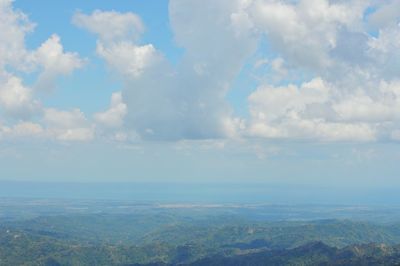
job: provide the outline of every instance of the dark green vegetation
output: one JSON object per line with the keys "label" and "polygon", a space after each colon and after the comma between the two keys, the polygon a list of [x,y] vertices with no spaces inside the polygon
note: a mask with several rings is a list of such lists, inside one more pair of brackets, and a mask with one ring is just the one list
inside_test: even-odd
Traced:
{"label": "dark green vegetation", "polygon": [[[0,265],[394,265],[400,262],[400,223],[395,222],[398,214],[392,209],[380,209],[381,223],[376,219],[370,209],[347,207],[344,215],[342,207],[324,206],[274,206],[262,205],[258,206],[216,205],[177,205],[98,203],[58,203],[49,208],[48,202],[25,202],[9,206],[3,202],[0,211]],[[335,211],[339,219],[333,219]],[[301,217],[302,211],[306,216]],[[372,219],[358,219],[368,217]]]}
{"label": "dark green vegetation", "polygon": [[348,266],[352,265],[356,266],[363,265],[399,265],[400,261],[400,246],[390,247],[380,244],[353,245],[340,249],[328,246],[321,242],[312,242],[296,248],[281,250],[270,250],[241,255],[229,256],[231,257],[215,256],[199,260],[187,265],[199,266],[208,265],[241,266],[250,265],[254,266],[261,265],[339,265]]}

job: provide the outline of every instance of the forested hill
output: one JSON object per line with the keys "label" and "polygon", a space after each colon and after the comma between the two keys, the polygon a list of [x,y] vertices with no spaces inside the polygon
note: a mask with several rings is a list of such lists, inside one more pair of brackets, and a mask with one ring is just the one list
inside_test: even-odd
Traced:
{"label": "forested hill", "polygon": [[[100,220],[93,224],[91,230],[84,226],[87,221],[81,217],[74,219],[75,231],[67,226],[72,220],[65,219],[65,227],[61,230],[62,220],[56,217],[48,217],[45,224],[42,219],[21,224],[9,225],[0,228],[0,265],[119,265],[252,265],[391,265],[400,264],[400,241],[397,226],[393,225],[384,226],[358,222],[332,220],[328,221],[294,222],[243,224],[239,222],[233,222],[228,225],[211,222],[205,226],[186,222],[169,224],[160,226],[140,237],[137,233],[138,227],[132,233],[134,237],[130,238],[129,226],[113,229],[109,219],[103,219],[109,226],[109,232],[103,232],[105,229]],[[108,236],[114,233],[116,237],[123,235],[123,230],[126,234],[126,241],[120,242]],[[119,220],[119,225],[125,223],[129,224],[130,220]],[[98,232],[98,239],[91,235]],[[371,243],[375,239],[382,243]]]}
{"label": "forested hill", "polygon": [[2,235],[0,242],[0,265],[38,265],[49,266],[72,265],[104,265],[137,266],[171,266],[175,265],[190,266],[211,266],[215,265],[234,266],[283,265],[341,265],[346,266],[357,265],[400,265],[400,245],[371,244],[351,245],[341,248],[329,246],[320,241],[308,243],[294,248],[280,249],[271,249],[259,243],[257,247],[239,249],[229,252],[221,250],[219,253],[189,262],[185,262],[193,255],[194,247],[184,246],[173,248],[167,245],[149,245],[140,247],[134,246],[92,245],[58,241],[48,237],[36,237],[19,232],[9,232],[6,236]]}
{"label": "forested hill", "polygon": [[84,201],[70,202],[34,201],[30,200],[18,201],[9,199],[0,202],[0,266],[51,266],[154,265],[301,265],[400,265],[400,229],[399,208],[383,207],[377,210],[365,207],[321,206],[230,205],[199,205],[193,204],[167,205],[121,202],[88,202]]}
{"label": "forested hill", "polygon": [[185,265],[189,266],[211,266],[215,265],[234,266],[247,266],[276,265],[339,265],[343,266],[376,265],[400,265],[400,246],[388,246],[380,244],[353,245],[340,249],[328,246],[321,242],[312,242],[305,245],[292,249],[263,251],[247,254],[228,257],[220,256],[215,256],[199,260]]}

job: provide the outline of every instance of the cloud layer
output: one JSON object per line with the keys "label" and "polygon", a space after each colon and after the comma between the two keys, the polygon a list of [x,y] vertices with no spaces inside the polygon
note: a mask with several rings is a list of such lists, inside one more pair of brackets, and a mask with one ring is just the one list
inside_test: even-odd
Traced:
{"label": "cloud layer", "polygon": [[[291,71],[306,71],[311,78],[299,84],[279,86],[272,84],[260,84],[256,91],[249,96],[249,106],[251,114],[249,135],[273,138],[303,138],[308,139],[365,141],[390,138],[399,126],[399,62],[399,35],[400,31],[399,16],[394,15],[389,7],[396,4],[396,1],[389,1],[376,5],[367,1],[321,1],[303,0],[294,3],[281,1],[255,1],[253,13],[256,20],[276,51]],[[371,25],[379,29],[376,36],[370,30]],[[367,14],[368,8],[376,10],[371,14]],[[381,22],[382,15],[388,19]]]}
{"label": "cloud layer", "polygon": [[[58,76],[69,75],[88,61],[80,57],[78,53],[64,51],[60,37],[55,33],[34,51],[25,47],[25,35],[33,31],[35,26],[21,11],[14,10],[10,0],[0,0],[0,76],[0,136],[33,136],[65,141],[85,141],[101,137],[124,141],[131,139],[164,140],[240,138],[299,139],[314,141],[367,141],[400,139],[400,17],[398,0],[374,1],[353,0],[345,1],[311,0],[223,0],[219,1],[173,0],[169,1],[169,19],[175,43],[185,51],[177,64],[171,64],[161,50],[151,43],[143,43],[142,38],[146,27],[138,14],[125,12],[95,10],[88,14],[77,12],[72,19],[72,24],[97,36],[96,54],[123,84],[122,90],[111,95],[110,106],[88,117],[78,109],[60,110],[44,106],[36,96],[37,91],[55,88]],[[227,100],[227,95],[248,64],[255,65],[250,74],[258,84],[246,90],[251,91],[247,100],[249,115],[240,117],[234,115],[234,108]],[[26,86],[20,72],[38,72],[34,87]]]}
{"label": "cloud layer", "polygon": [[[69,112],[44,107],[36,95],[38,90],[54,88],[57,77],[71,74],[74,70],[82,67],[85,60],[81,59],[77,53],[65,52],[58,35],[54,34],[35,50],[26,49],[25,42],[26,34],[33,31],[35,26],[23,12],[13,9],[12,0],[0,0],[0,30],[1,34],[0,39],[0,137],[35,137],[57,139],[71,139],[83,140],[89,139],[87,132],[82,132],[70,124],[65,118],[76,115],[78,111],[74,110]],[[29,74],[37,72],[36,86],[30,87],[25,84],[21,74]]]}

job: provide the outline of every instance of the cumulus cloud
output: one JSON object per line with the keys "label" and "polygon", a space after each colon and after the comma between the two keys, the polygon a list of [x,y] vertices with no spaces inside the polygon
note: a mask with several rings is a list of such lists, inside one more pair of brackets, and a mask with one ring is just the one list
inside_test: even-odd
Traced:
{"label": "cumulus cloud", "polygon": [[329,66],[331,62],[329,55],[329,51],[337,46],[337,33],[344,27],[354,27],[363,14],[363,5],[358,1],[351,1],[332,3],[326,0],[303,0],[294,2],[290,1],[262,0],[256,0],[251,8],[251,14],[256,24],[266,35],[269,41],[276,50],[299,66],[315,69],[316,68]]}
{"label": "cumulus cloud", "polygon": [[[247,57],[255,51],[257,44],[257,36],[252,30],[252,23],[244,9],[249,5],[242,1],[210,1],[205,2],[175,0],[170,2],[169,11],[172,29],[177,43],[185,49],[185,53],[177,67],[173,67],[162,54],[151,44],[140,45],[134,33],[122,29],[117,35],[107,36],[108,27],[94,29],[90,25],[108,23],[109,13],[97,11],[89,15],[78,13],[73,20],[78,25],[98,34],[99,38],[97,48],[98,55],[104,59],[111,68],[122,76],[125,84],[122,95],[127,108],[125,123],[126,127],[136,131],[142,138],[175,140],[180,139],[217,138],[235,135],[235,128],[239,123],[232,116],[232,110],[226,101],[225,96]],[[137,19],[127,19],[127,17],[134,18],[133,14],[112,12],[113,16],[120,16],[109,26],[118,29],[132,28],[136,34],[141,32]]]}
{"label": "cumulus cloud", "polygon": [[[399,117],[400,113],[398,68],[400,60],[400,28],[396,9],[397,1],[383,1],[372,6],[372,1],[317,1],[309,0],[291,1],[255,0],[250,10],[255,26],[264,32],[267,39],[283,61],[270,62],[271,71],[279,71],[282,62],[299,73],[306,73],[308,77],[313,77],[300,83],[296,82],[291,85],[286,85],[291,78],[287,76],[282,85],[276,85],[276,80],[262,80],[257,89],[248,98],[250,113],[250,118],[247,124],[247,134],[254,136],[272,138],[295,138],[319,140],[352,140],[367,141],[379,139],[396,139],[396,133],[400,125]],[[372,24],[379,30],[377,35],[370,33],[369,28]],[[367,13],[368,8],[374,11]]]}
{"label": "cumulus cloud", "polygon": [[396,0],[393,0],[389,1],[382,1],[381,5],[376,6],[376,11],[371,14],[368,18],[369,26],[370,26],[375,29],[379,29],[389,27],[396,26],[396,24],[400,23],[400,2]]}
{"label": "cumulus cloud", "polygon": [[39,137],[44,137],[45,133],[43,127],[39,124],[31,122],[20,122],[7,129],[6,128],[5,132],[9,137],[14,138]]}
{"label": "cumulus cloud", "polygon": [[34,30],[34,25],[23,12],[14,9],[11,0],[0,0],[0,107],[1,133],[2,137],[13,138],[38,137],[65,140],[87,140],[93,138],[93,129],[83,117],[82,113],[76,110],[68,112],[43,107],[34,90],[24,83],[21,73],[28,73],[37,78],[36,86],[40,88],[48,88],[53,87],[57,76],[70,74],[76,69],[82,67],[84,61],[77,53],[65,52],[58,35],[54,34],[35,50],[27,49],[25,45],[25,36]]}
{"label": "cumulus cloud", "polygon": [[44,109],[44,122],[47,127],[46,130],[48,134],[56,139],[64,141],[88,141],[94,139],[94,128],[92,124],[87,120],[85,116],[79,109],[75,109],[70,111],[61,111],[56,109],[50,108]]}
{"label": "cumulus cloud", "polygon": [[[169,4],[170,23],[176,43],[185,50],[177,66],[172,66],[163,55],[153,44],[140,44],[140,36],[145,28],[137,15],[130,13],[106,12],[97,10],[89,15],[78,13],[74,16],[73,23],[98,35],[97,54],[124,80],[124,88],[121,93],[126,110],[125,126],[139,134],[142,138],[175,140],[183,139],[221,138],[241,135],[274,138],[296,138],[326,140],[357,140],[368,141],[393,135],[398,126],[399,104],[397,91],[398,81],[400,27],[397,21],[397,13],[390,10],[398,4],[395,0],[382,3],[354,0],[350,1],[306,0],[294,1],[260,0],[212,1],[207,2],[172,0]],[[268,71],[248,99],[250,114],[249,118],[237,118],[232,115],[232,109],[225,98],[234,81],[247,61],[258,50],[263,35],[272,49],[273,57],[264,56],[254,64],[257,72]],[[112,124],[118,120],[121,109],[112,106],[108,111],[95,115],[99,123]],[[378,35],[373,35],[368,31],[372,24],[378,28]],[[107,23],[112,16],[112,23]]]}
{"label": "cumulus cloud", "polygon": [[29,122],[19,122],[11,127],[5,126],[1,124],[0,125],[0,139],[3,138],[26,138],[39,137],[43,137],[44,130],[43,129],[40,125],[35,123]]}
{"label": "cumulus cloud", "polygon": [[[310,72],[317,76],[322,76],[331,82],[339,78],[346,83],[351,82],[348,78],[350,72],[354,76],[358,76],[379,73],[378,78],[391,78],[395,77],[399,59],[399,29],[397,11],[398,1],[389,1],[375,2],[354,0],[349,1],[307,0],[294,1],[254,0],[249,10],[250,17],[254,22],[255,27],[264,33],[273,50],[281,56],[290,66]],[[373,22],[378,26],[378,35],[376,36],[370,33],[366,21],[375,21],[384,16],[387,22]]]}
{"label": "cumulus cloud", "polygon": [[114,43],[110,46],[106,46],[101,43],[98,44],[97,48],[97,52],[100,57],[103,58],[112,69],[123,76],[124,78],[131,79],[139,78],[143,73],[147,69],[153,66],[159,62],[162,58],[162,57],[151,44],[140,46],[127,42],[123,42],[119,43]]}
{"label": "cumulus cloud", "polygon": [[97,34],[100,38],[102,42],[108,43],[112,43],[116,41],[137,41],[140,36],[144,31],[144,25],[139,16],[135,14],[130,12],[124,13],[113,11],[106,11],[96,10],[92,12],[92,14],[88,15],[78,12],[73,16],[72,22],[78,26],[86,29],[92,33]]}
{"label": "cumulus cloud", "polygon": [[[42,107],[33,92],[14,71],[40,70],[37,87],[52,87],[57,76],[70,74],[86,62],[75,53],[65,52],[58,35],[53,35],[36,50],[30,51],[25,48],[24,37],[35,27],[22,12],[13,10],[11,1],[3,0],[0,4],[0,49],[0,109],[8,118],[25,123],[33,115],[43,113],[40,128],[29,124],[2,126],[2,132],[34,132],[61,140],[91,140],[97,133],[110,134],[120,141],[129,139],[131,134],[144,139],[166,140],[231,138],[240,136],[253,137],[342,141],[389,139],[398,140],[400,127],[400,34],[398,1],[364,1],[358,0],[340,1],[318,0],[222,0],[218,1],[174,0],[169,1],[169,19],[175,43],[184,51],[177,64],[172,64],[154,44],[142,42],[141,37],[146,28],[139,16],[131,12],[104,11],[96,10],[89,14],[78,12],[72,18],[72,23],[98,36],[96,53],[103,60],[114,75],[122,81],[123,90],[112,95],[109,109],[93,114],[93,123],[78,109],[66,111]],[[256,53],[261,56],[254,60],[254,71],[262,75],[248,97],[249,117],[235,117],[232,107],[226,99],[227,94],[243,69]]]}
{"label": "cumulus cloud", "polygon": [[98,113],[95,114],[95,119],[99,124],[104,126],[108,128],[119,128],[123,125],[124,119],[125,116],[127,112],[127,108],[125,103],[123,103],[121,92],[117,92],[112,94],[110,107],[107,111]]}
{"label": "cumulus cloud", "polygon": [[25,68],[26,58],[28,52],[25,47],[25,35],[33,30],[35,25],[31,22],[29,20],[25,14],[19,11],[15,11],[12,6],[12,0],[0,0],[0,33],[1,31],[0,40],[0,72],[3,71],[6,65],[10,65],[19,69]]}
{"label": "cumulus cloud", "polygon": [[0,124],[0,136],[4,139],[18,139],[22,138],[29,139],[34,139],[53,140],[69,142],[70,141],[89,141],[93,139],[95,134],[95,127],[86,119],[84,115],[78,108],[70,111],[63,111],[51,108],[46,108],[44,111],[44,115],[40,122],[21,121],[9,126]]}
{"label": "cumulus cloud", "polygon": [[32,60],[38,65],[40,65],[43,69],[38,79],[37,84],[38,88],[49,88],[54,87],[54,83],[56,78],[60,75],[66,75],[71,74],[74,70],[83,66],[84,62],[77,53],[64,52],[62,44],[60,42],[60,38],[58,35],[54,34],[35,51],[32,56]]}
{"label": "cumulus cloud", "polygon": [[5,74],[0,76],[0,107],[4,112],[8,116],[19,119],[26,119],[30,118],[33,114],[39,112],[41,107],[39,102],[33,98],[32,91],[28,88],[24,86],[21,79],[9,74]]}
{"label": "cumulus cloud", "polygon": [[[249,130],[250,135],[271,138],[308,138],[324,140],[353,140],[365,141],[374,140],[380,137],[391,138],[391,131],[398,129],[400,122],[400,86],[399,82],[386,83],[382,82],[374,92],[374,96],[368,94],[362,89],[349,92],[343,92],[333,84],[328,83],[318,78],[299,86],[291,85],[284,87],[262,86],[249,96],[251,119]],[[393,132],[392,136],[397,135]]]}

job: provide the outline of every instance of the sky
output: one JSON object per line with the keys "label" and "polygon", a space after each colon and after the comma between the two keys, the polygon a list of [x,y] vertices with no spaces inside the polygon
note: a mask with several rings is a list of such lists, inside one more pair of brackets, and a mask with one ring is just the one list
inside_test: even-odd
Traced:
{"label": "sky", "polygon": [[400,0],[203,0],[118,0],[58,1],[0,0],[0,180],[42,182],[199,182],[271,184],[348,189],[400,188],[400,50]]}

